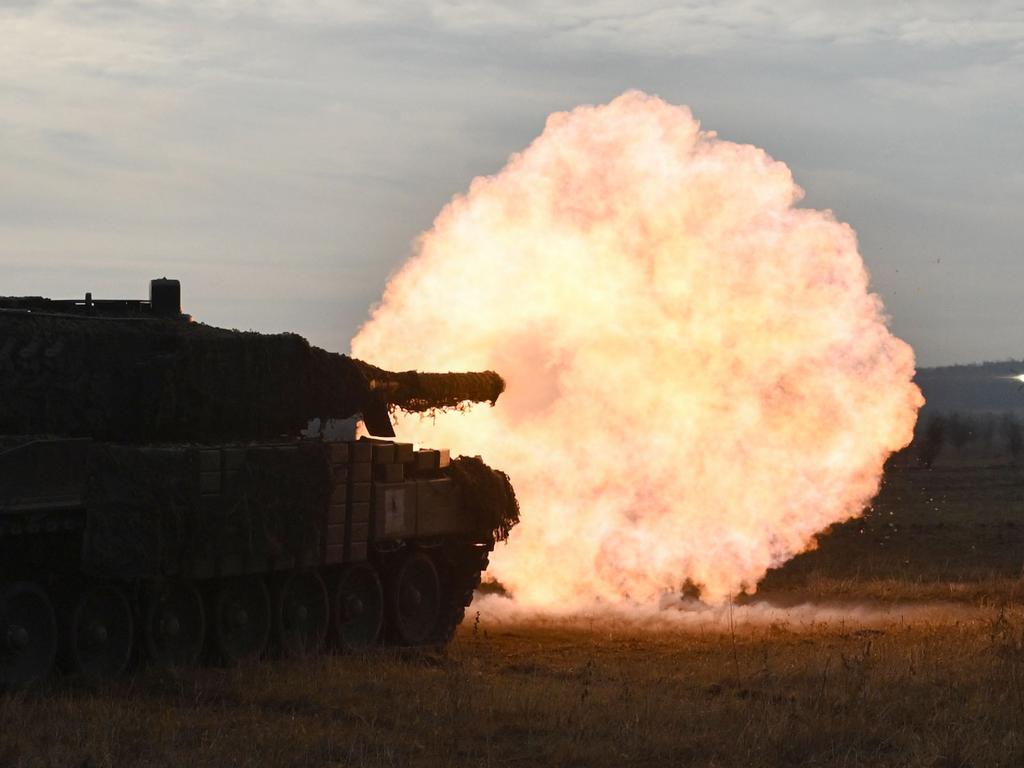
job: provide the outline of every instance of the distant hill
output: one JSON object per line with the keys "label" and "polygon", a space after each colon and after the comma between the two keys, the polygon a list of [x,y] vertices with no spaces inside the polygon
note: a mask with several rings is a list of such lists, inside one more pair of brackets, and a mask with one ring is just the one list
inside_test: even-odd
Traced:
{"label": "distant hill", "polygon": [[927,401],[924,413],[953,412],[966,413],[994,413],[1017,412],[1024,414],[1024,384],[1011,378],[1024,372],[1024,361],[1003,361],[919,369],[914,379],[921,388]]}

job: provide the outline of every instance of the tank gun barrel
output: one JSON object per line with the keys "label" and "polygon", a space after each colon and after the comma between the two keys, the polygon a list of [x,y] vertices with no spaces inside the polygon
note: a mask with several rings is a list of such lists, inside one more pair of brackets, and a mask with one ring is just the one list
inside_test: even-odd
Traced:
{"label": "tank gun barrel", "polygon": [[437,408],[451,408],[466,402],[494,404],[505,388],[505,381],[494,371],[451,373],[430,373],[414,371],[390,372],[359,360],[353,360],[364,376],[370,391],[378,394],[386,403],[411,412],[421,412]]}

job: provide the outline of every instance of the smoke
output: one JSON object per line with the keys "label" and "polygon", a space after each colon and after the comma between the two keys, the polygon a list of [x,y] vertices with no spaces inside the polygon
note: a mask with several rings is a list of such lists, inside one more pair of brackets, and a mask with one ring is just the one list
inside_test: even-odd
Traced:
{"label": "smoke", "polygon": [[414,255],[389,282],[382,301],[352,343],[354,355],[392,369],[452,370],[495,369],[506,378],[509,389],[494,409],[398,419],[399,436],[482,458],[509,473],[521,501],[524,521],[492,556],[492,572],[525,607],[653,600],[690,580],[711,603],[754,586],[766,571],[813,545],[816,532],[860,513],[875,493],[886,456],[909,442],[922,397],[913,382],[913,352],[889,332],[880,299],[872,294],[853,230],[826,212],[794,207],[803,195],[787,167],[756,147],[731,143],[701,129],[689,110],[638,92],[627,92],[608,104],[552,114],[541,136],[495,175],[474,179],[468,192],[447,205],[417,243]]}
{"label": "smoke", "polygon": [[630,631],[640,629],[682,631],[720,632],[743,628],[774,627],[797,631],[833,627],[882,627],[898,624],[948,624],[954,622],[993,621],[999,613],[995,608],[955,602],[865,603],[824,604],[811,602],[782,606],[761,600],[742,605],[725,604],[711,605],[692,599],[667,599],[645,603],[626,603],[566,606],[549,605],[534,609],[498,595],[477,595],[470,609],[484,627],[525,626],[575,628],[604,632],[624,628]]}

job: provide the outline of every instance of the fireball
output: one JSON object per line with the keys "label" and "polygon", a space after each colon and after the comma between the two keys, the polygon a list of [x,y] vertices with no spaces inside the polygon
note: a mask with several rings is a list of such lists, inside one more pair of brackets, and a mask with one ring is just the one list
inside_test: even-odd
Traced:
{"label": "fireball", "polygon": [[394,370],[498,370],[509,386],[498,406],[430,417],[403,415],[397,422],[399,436],[482,458],[509,473],[522,505],[522,523],[492,558],[491,571],[523,605],[536,607],[650,601],[690,581],[711,603],[754,588],[766,570],[809,548],[823,528],[860,514],[876,492],[887,455],[909,443],[922,397],[914,383],[913,350],[890,332],[880,298],[872,293],[853,230],[828,212],[796,207],[803,194],[786,165],[753,146],[732,143],[702,129],[689,110],[642,93],[628,92],[609,103],[551,115],[541,135],[494,176],[479,178],[442,210],[352,343],[353,354]]}

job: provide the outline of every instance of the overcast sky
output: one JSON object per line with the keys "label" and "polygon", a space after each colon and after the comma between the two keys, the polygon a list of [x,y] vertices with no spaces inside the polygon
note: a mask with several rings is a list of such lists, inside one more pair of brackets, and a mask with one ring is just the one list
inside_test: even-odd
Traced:
{"label": "overcast sky", "polygon": [[914,345],[921,365],[1024,357],[1024,3],[772,0],[719,3],[600,0],[585,3],[397,2],[114,0],[73,2],[0,1],[0,294],[145,296],[148,278],[165,274],[182,279],[187,311],[212,324],[269,331],[295,330],[328,349],[344,351],[390,274],[409,254],[411,241],[474,176],[495,172],[539,133],[549,112],[608,99],[636,87],[691,108],[704,125],[730,140],[758,144],[792,168],[812,207],[829,208],[852,225],[896,332]]}

